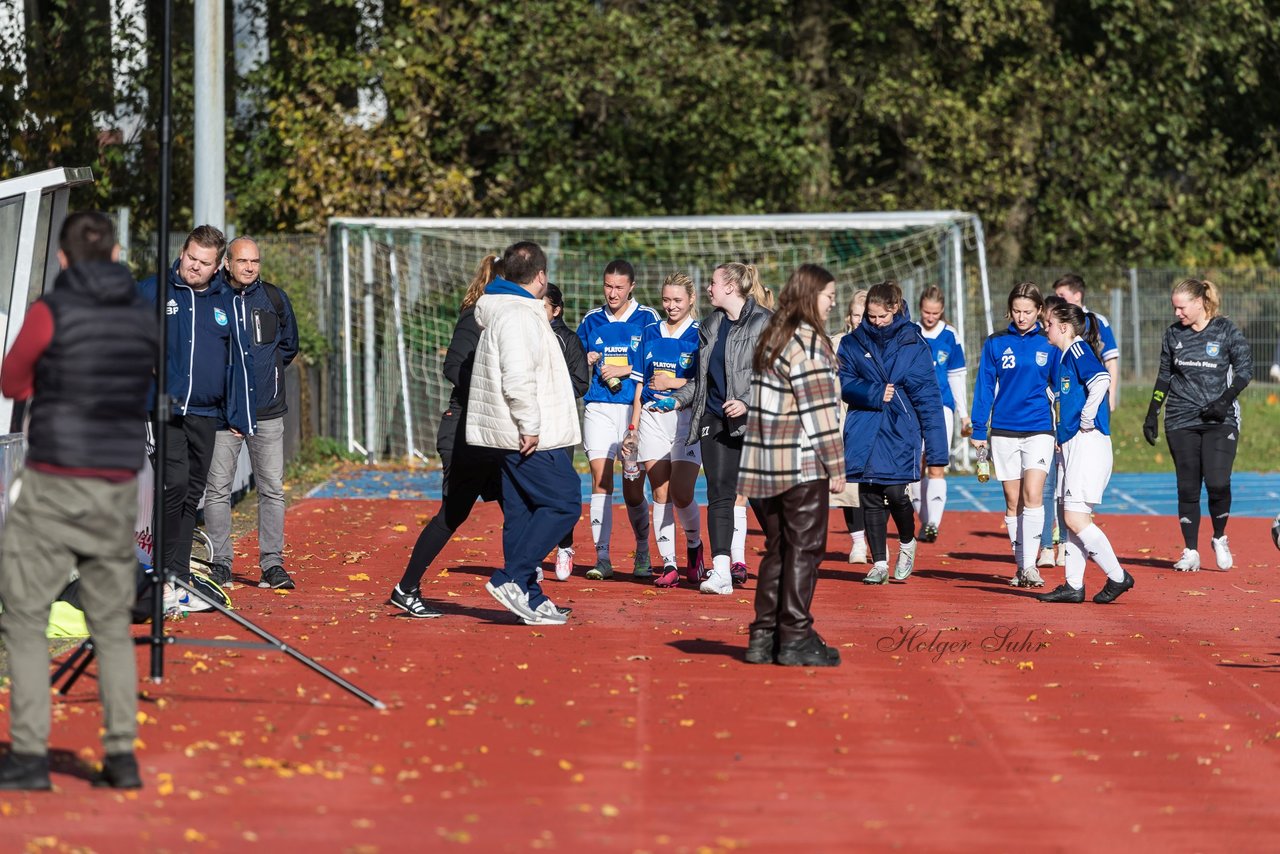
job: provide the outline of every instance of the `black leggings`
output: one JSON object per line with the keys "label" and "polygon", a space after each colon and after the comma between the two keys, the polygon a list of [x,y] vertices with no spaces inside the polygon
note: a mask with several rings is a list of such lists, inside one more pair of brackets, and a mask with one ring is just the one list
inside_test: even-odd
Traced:
{"label": "black leggings", "polygon": [[1179,520],[1186,548],[1197,549],[1200,514],[1200,496],[1202,482],[1207,495],[1214,538],[1224,536],[1231,507],[1231,475],[1238,444],[1239,428],[1230,424],[1207,424],[1166,432],[1166,438],[1175,465]]}
{"label": "black leggings", "polygon": [[851,534],[865,530],[865,521],[863,507],[843,507],[843,515],[847,531]]}
{"label": "black leggings", "polygon": [[730,555],[734,524],[733,518],[739,469],[744,437],[732,437],[724,420],[708,412],[701,421],[700,444],[704,472],[707,486],[707,504],[708,534],[712,555]]}
{"label": "black leggings", "polygon": [[887,526],[889,514],[893,517],[902,543],[909,542],[915,538],[914,521],[914,511],[905,485],[899,484],[890,485],[875,483],[861,483],[859,487],[860,503],[864,512],[866,537],[873,562],[887,561]]}

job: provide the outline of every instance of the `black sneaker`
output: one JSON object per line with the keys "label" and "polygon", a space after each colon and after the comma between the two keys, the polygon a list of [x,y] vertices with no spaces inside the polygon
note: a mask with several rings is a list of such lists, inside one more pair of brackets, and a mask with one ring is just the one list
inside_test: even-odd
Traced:
{"label": "black sneaker", "polygon": [[1079,589],[1075,589],[1064,583],[1048,593],[1041,594],[1036,597],[1040,602],[1059,603],[1082,603],[1085,598],[1085,592],[1083,587]]}
{"label": "black sneaker", "polygon": [[214,564],[209,571],[209,576],[214,582],[223,587],[228,588],[232,587],[232,571],[230,565]]}
{"label": "black sneaker", "polygon": [[1115,582],[1108,578],[1102,590],[1093,596],[1093,602],[1100,604],[1109,604],[1134,586],[1134,579],[1128,572],[1124,570],[1122,582]]}
{"label": "black sneaker", "polygon": [[272,566],[263,570],[262,578],[258,585],[259,588],[268,589],[295,589],[295,584],[286,570],[281,566]]}
{"label": "black sneaker", "polygon": [[136,758],[133,752],[105,755],[102,772],[91,783],[96,787],[109,787],[119,789],[140,789],[142,785]]}
{"label": "black sneaker", "polygon": [[838,650],[825,644],[824,640],[816,633],[801,641],[781,644],[776,659],[776,663],[784,666],[833,667],[840,665],[840,655]]}
{"label": "black sneaker", "polygon": [[49,776],[49,764],[47,755],[24,754],[11,752],[0,759],[0,790],[48,791],[52,788]]}
{"label": "black sneaker", "polygon": [[416,588],[408,593],[402,592],[399,585],[395,586],[387,603],[406,612],[408,616],[415,618],[436,618],[442,616],[441,612],[427,605],[421,597],[420,588]]}
{"label": "black sneaker", "polygon": [[751,632],[749,643],[744,659],[748,664],[770,664],[775,662],[777,649],[776,631],[768,630]]}

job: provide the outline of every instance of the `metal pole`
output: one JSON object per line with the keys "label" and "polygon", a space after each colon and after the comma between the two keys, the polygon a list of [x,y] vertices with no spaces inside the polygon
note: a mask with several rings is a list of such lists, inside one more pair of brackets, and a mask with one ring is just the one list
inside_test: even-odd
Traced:
{"label": "metal pole", "polygon": [[388,258],[393,300],[393,315],[395,330],[401,394],[403,402],[403,415],[406,434],[406,456],[408,464],[412,466],[415,461],[415,456],[426,459],[416,448],[409,388],[404,329],[402,318],[400,286],[397,263],[397,254],[393,244]]}
{"label": "metal pole", "polygon": [[156,313],[159,332],[156,375],[155,462],[152,531],[152,562],[155,578],[150,639],[150,678],[157,683],[163,679],[164,613],[163,585],[166,569],[163,565],[164,546],[167,538],[164,528],[165,499],[164,494],[164,472],[166,460],[167,422],[170,412],[167,393],[167,329],[166,302],[168,278],[168,234],[170,226],[171,138],[170,118],[172,79],[172,0],[164,0],[162,12],[160,110],[158,134],[160,178],[158,204],[156,273]]}
{"label": "metal pole", "polygon": [[363,318],[364,334],[363,348],[364,354],[364,390],[365,454],[368,462],[374,462],[376,458],[377,439],[376,350],[375,346],[376,334],[372,243],[370,234],[366,231],[363,236],[363,265],[365,292],[364,297],[364,314]]}
{"label": "metal pole", "polygon": [[224,0],[195,0],[194,75],[194,186],[193,209],[194,224],[209,224],[225,231],[225,141],[225,17]]}
{"label": "metal pole", "polygon": [[987,265],[984,230],[980,218],[975,216],[973,220],[976,247],[978,255],[979,272],[983,290],[983,299],[986,319],[987,335],[993,334],[992,310]]}
{"label": "metal pole", "polygon": [[117,241],[120,246],[120,263],[128,266],[131,245],[130,234],[130,216],[131,210],[127,205],[117,208]]}
{"label": "metal pole", "polygon": [[1130,267],[1129,273],[1131,304],[1131,324],[1132,336],[1131,349],[1134,355],[1134,361],[1135,379],[1140,381],[1144,375],[1144,369],[1140,333],[1140,310],[1138,284],[1138,276],[1136,268]]}
{"label": "metal pole", "polygon": [[353,321],[351,312],[350,261],[349,230],[344,226],[341,231],[340,242],[341,249],[343,337],[343,375],[345,399],[347,448],[350,453],[356,451],[354,408],[354,372],[352,348]]}

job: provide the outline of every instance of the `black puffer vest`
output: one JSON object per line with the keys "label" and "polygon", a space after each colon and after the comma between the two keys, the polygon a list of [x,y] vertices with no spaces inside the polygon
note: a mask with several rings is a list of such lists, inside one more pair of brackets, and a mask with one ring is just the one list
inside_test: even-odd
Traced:
{"label": "black puffer vest", "polygon": [[158,334],[154,311],[138,294],[133,277],[125,267],[115,263],[87,262],[70,267],[59,274],[52,292],[42,298],[52,313],[54,330],[51,342],[35,365],[35,389],[28,432],[30,460],[68,468],[140,469],[143,462],[147,403],[156,365]]}

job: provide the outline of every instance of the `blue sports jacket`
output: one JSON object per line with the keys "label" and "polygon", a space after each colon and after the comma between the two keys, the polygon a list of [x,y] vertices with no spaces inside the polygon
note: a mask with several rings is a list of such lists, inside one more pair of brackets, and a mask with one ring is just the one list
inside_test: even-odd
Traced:
{"label": "blue sports jacket", "polygon": [[1011,322],[1009,327],[988,337],[984,343],[975,386],[971,417],[973,428],[972,439],[987,440],[990,432],[1008,435],[1052,434],[1055,428],[1051,406],[1049,383],[1052,362],[1058,358],[1059,351],[1050,344],[1038,323],[1025,333],[1020,333]]}
{"label": "blue sports jacket", "polygon": [[[172,414],[179,416],[188,414],[215,417],[245,435],[251,435],[256,428],[256,396],[243,299],[226,287],[220,275],[215,275],[207,289],[197,293],[179,277],[176,260],[169,271],[166,302],[167,320],[166,362],[167,368],[167,391],[172,403]],[[139,293],[154,305],[156,291],[156,278],[152,276],[139,283]]]}
{"label": "blue sports jacket", "polygon": [[[887,327],[879,328],[866,321],[842,338],[837,352],[842,399],[849,405],[843,432],[847,478],[855,481],[894,484],[910,483],[920,479],[922,440],[928,466],[945,466],[950,461],[940,394],[930,349],[915,326],[901,313]],[[887,383],[895,385],[895,395],[889,403],[882,402]]]}
{"label": "blue sports jacket", "polygon": [[252,355],[258,420],[267,420],[281,417],[287,413],[284,372],[298,354],[299,340],[298,329],[291,302],[283,289],[276,288],[282,306],[278,313],[266,287],[275,287],[258,279],[238,291],[233,285],[224,266],[218,274],[229,290],[243,300],[247,323],[247,336],[243,339]]}

